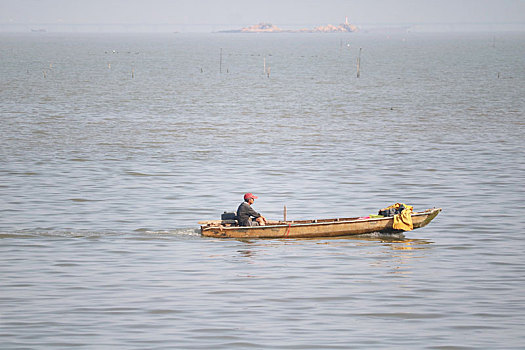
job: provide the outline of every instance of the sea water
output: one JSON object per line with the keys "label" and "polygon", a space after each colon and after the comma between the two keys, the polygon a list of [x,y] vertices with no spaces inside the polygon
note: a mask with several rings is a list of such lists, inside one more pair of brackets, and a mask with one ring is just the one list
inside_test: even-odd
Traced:
{"label": "sea water", "polygon": [[[525,36],[521,33],[420,34],[267,34],[143,34],[0,34],[0,348],[7,349],[39,348],[214,349],[274,348],[279,349],[419,348],[441,349],[521,348],[525,342],[524,210]],[[200,237],[197,221],[217,219],[223,211],[234,211],[247,191],[259,196],[253,207],[271,219],[281,219],[286,205],[288,220],[368,215],[399,201],[420,210],[439,206],[444,210],[428,227],[404,234],[304,240],[220,240]]]}

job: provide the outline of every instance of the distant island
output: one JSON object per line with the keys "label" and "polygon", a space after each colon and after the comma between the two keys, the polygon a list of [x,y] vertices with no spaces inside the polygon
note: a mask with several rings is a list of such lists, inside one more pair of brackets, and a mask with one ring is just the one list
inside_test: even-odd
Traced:
{"label": "distant island", "polygon": [[337,33],[354,32],[358,31],[358,27],[349,23],[347,16],[344,23],[337,26],[331,24],[324,26],[317,26],[312,29],[284,30],[272,24],[268,23],[261,23],[247,27],[242,28],[237,30],[232,30],[218,31],[221,33]]}

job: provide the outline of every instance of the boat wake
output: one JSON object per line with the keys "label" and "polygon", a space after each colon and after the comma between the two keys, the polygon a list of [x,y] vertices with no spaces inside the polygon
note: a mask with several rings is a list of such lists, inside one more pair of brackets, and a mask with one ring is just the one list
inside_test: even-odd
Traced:
{"label": "boat wake", "polygon": [[155,230],[144,228],[137,229],[133,231],[105,230],[89,230],[85,229],[81,230],[61,230],[45,228],[37,228],[33,229],[28,229],[13,231],[0,231],[0,239],[15,238],[32,238],[39,237],[62,238],[99,238],[110,237],[139,238],[184,237],[200,237],[200,230],[193,228],[180,228],[168,230]]}
{"label": "boat wake", "polygon": [[180,236],[196,236],[200,237],[201,235],[200,233],[200,229],[192,228],[178,228],[180,229],[166,230],[156,230],[142,229],[138,229],[133,232],[138,233],[143,233],[149,235]]}

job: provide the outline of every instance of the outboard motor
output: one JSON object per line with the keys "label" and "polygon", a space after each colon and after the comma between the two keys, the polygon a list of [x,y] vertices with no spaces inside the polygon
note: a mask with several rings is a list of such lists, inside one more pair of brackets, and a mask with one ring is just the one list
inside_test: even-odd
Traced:
{"label": "outboard motor", "polygon": [[222,220],[221,224],[224,225],[231,225],[235,226],[238,224],[237,219],[236,213],[232,212],[226,212],[226,211],[222,214],[221,215],[221,220]]}

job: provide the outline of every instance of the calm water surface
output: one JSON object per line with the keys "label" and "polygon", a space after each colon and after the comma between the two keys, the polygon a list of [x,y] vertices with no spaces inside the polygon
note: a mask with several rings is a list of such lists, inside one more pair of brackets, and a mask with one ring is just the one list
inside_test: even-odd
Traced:
{"label": "calm water surface", "polygon": [[[512,33],[384,36],[364,35],[204,35],[42,35],[1,34],[0,46],[0,349],[112,348],[139,349],[234,349],[257,348],[296,349],[400,348],[459,349],[521,349],[525,341],[524,209],[525,35]],[[370,235],[340,239],[239,241],[202,238],[197,229],[197,221],[218,218],[223,211],[236,209],[245,191],[259,195],[254,207],[270,218],[281,219],[284,204],[291,219],[367,215],[398,201],[413,205],[416,210],[442,206],[443,212],[428,227],[401,235]],[[356,62],[361,47],[361,77],[356,79]]]}

